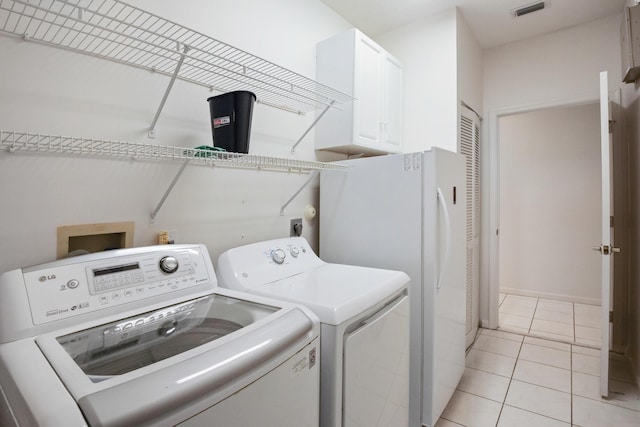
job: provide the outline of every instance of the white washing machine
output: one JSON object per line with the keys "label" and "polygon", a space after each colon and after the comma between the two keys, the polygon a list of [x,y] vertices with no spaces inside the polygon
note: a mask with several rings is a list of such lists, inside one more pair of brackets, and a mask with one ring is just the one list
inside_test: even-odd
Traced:
{"label": "white washing machine", "polygon": [[319,422],[319,323],[317,317],[303,306],[219,288],[206,247],[202,245],[164,245],[154,247],[118,250],[86,255],[4,273],[0,277],[0,426],[204,426],[317,426]]}
{"label": "white washing machine", "polygon": [[306,305],[319,316],[321,324],[321,377],[320,422],[322,427],[381,426],[408,426],[409,364],[409,315],[407,290],[408,276],[403,272],[326,263],[316,256],[305,239],[295,237],[262,242],[232,249],[219,256],[217,270],[221,286]]}

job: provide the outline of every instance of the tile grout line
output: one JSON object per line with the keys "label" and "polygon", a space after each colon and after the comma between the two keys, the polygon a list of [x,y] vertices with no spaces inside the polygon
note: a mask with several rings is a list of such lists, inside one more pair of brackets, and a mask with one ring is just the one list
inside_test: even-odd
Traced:
{"label": "tile grout line", "polygon": [[[577,348],[591,348],[590,346],[575,342],[571,343],[563,342],[569,345],[568,352],[570,356],[570,365],[569,369],[570,373],[570,418],[569,425],[573,427],[580,427],[575,422],[576,415],[574,409],[575,398],[579,396],[573,391],[573,382],[574,372],[573,355],[596,357],[592,355],[574,351]],[[527,335],[522,336],[521,333],[513,332],[514,335],[521,335],[522,337],[516,357],[515,363],[510,377],[505,376],[502,378],[509,378],[508,385],[505,391],[505,395],[501,403],[499,400],[494,402],[501,404],[496,423],[498,425],[504,412],[504,409],[510,388],[513,384],[515,372],[524,346]],[[606,406],[633,413],[640,412],[640,410],[635,408],[622,405],[617,405],[613,403],[594,398],[583,396],[579,398],[599,403]],[[520,408],[522,410],[562,422],[562,420],[538,413],[534,411]],[[510,357],[503,354],[491,351],[476,349],[476,351],[494,354],[506,357]],[[501,340],[517,342],[515,340],[510,340],[507,338],[487,334],[487,336]],[[500,376],[494,372],[475,368],[471,368],[479,371],[486,372],[493,375]],[[562,350],[557,348],[544,346],[531,343],[529,344],[556,350]],[[555,342],[555,340],[542,337],[533,337],[542,340]],[[473,393],[469,394],[488,400],[492,399]],[[585,375],[598,377],[588,372],[584,372]],[[541,363],[537,360],[531,360],[532,363]],[[555,390],[551,387],[540,386],[548,389]],[[548,365],[560,369],[564,368],[552,365]],[[575,309],[573,314],[575,319]],[[536,385],[534,382],[529,384]],[[628,383],[634,384],[632,381]]]}
{"label": "tile grout line", "polygon": [[[579,396],[573,391],[573,382],[574,372],[573,355],[592,357],[596,356],[574,352],[576,348],[582,348],[586,346],[576,343],[570,345],[566,351],[570,356],[570,366],[568,370],[570,371],[570,417],[569,426],[575,427],[579,427],[575,420],[576,415],[574,409],[575,397]],[[527,337],[524,335],[520,341],[519,349],[515,358],[515,364],[509,377],[503,375],[503,378],[510,378],[501,403],[499,400],[492,400],[501,406],[497,418],[496,427],[500,421],[505,408],[510,388],[513,384],[515,372]],[[640,410],[635,408],[616,404],[598,399],[584,396],[580,396],[580,398],[599,403],[612,408],[637,414]],[[542,414],[529,409],[518,408],[519,409],[548,418],[562,422],[567,421]],[[480,398],[492,401],[491,399],[480,394],[465,392]],[[469,368],[481,371],[486,372],[492,375],[501,376],[493,372],[475,368]],[[509,340],[505,338],[496,336],[487,335],[500,340],[511,341],[515,342],[515,340]],[[534,383],[528,383],[530,384],[549,389],[559,391],[551,387],[541,386]],[[476,351],[500,355],[500,353],[494,353],[476,349]],[[593,375],[587,372],[583,372],[586,375],[597,377],[597,375]],[[557,366],[549,365],[559,369],[564,369]],[[562,350],[552,347],[547,347],[556,350]],[[533,363],[541,363],[538,361],[532,360]],[[484,333],[483,329],[480,333]],[[530,344],[535,346],[537,344]]]}
{"label": "tile grout line", "polygon": [[[524,332],[517,327],[511,330],[509,325],[500,325],[500,321],[498,328],[502,329],[506,332],[510,332],[520,334],[561,342],[565,342],[571,344],[580,345],[591,348],[595,345],[577,341],[577,332],[576,330],[577,326],[582,326],[586,328],[597,330],[599,328],[583,325],[577,325],[576,320],[575,302],[570,302],[572,310],[571,316],[572,318],[570,325],[572,329],[572,336],[566,336],[566,340],[559,340],[559,339],[542,335],[538,335],[532,330],[533,323],[536,319],[536,315],[538,312],[540,298],[536,298],[536,306],[534,310],[533,316],[530,321],[529,327],[527,332]],[[568,323],[564,321],[540,319],[550,323],[561,325],[568,325]],[[555,332],[539,331],[541,332],[556,335],[561,338],[563,335]],[[499,308],[502,304],[510,294],[506,294],[503,302],[499,304]],[[515,315],[513,316],[526,317],[530,316],[523,316]],[[535,297],[526,297],[532,299]],[[550,310],[555,312],[557,310]]]}
{"label": "tile grout line", "polygon": [[541,335],[536,334],[535,332],[529,333],[518,331],[514,329],[509,329],[508,326],[505,328],[498,327],[500,331],[507,333],[522,335],[525,337],[529,337],[554,342],[578,346],[584,348],[594,349],[598,350],[599,348],[591,345],[571,340],[570,337],[566,337],[567,339],[562,340],[557,337],[563,337],[565,336],[554,334],[557,336],[552,337]]}
{"label": "tile grout line", "polygon": [[571,426],[574,426],[573,419],[574,414],[573,413],[573,395],[574,397],[573,390],[573,345],[571,345],[570,348],[570,416]]}
{"label": "tile grout line", "polygon": [[529,335],[531,332],[532,328],[535,317],[535,313],[536,313],[539,301],[539,298],[536,298],[536,304],[534,308],[534,311],[532,315],[530,325],[528,331]]}
{"label": "tile grout line", "polygon": [[[501,353],[499,349],[489,348],[475,348],[475,346],[471,349],[473,350],[505,357],[512,358],[517,358],[517,355],[513,356],[509,354],[505,354],[506,352]],[[505,341],[507,343],[516,343],[516,341],[498,337],[488,335],[484,335],[487,337],[493,339]],[[499,346],[501,344],[495,344]]]}
{"label": "tile grout line", "polygon": [[505,394],[496,422],[496,427],[498,426],[506,401],[513,378],[514,373],[517,366],[520,355],[521,350],[524,343],[524,336],[523,336],[514,365]]}
{"label": "tile grout line", "polygon": [[556,421],[566,425],[567,423],[563,420],[547,415],[539,413],[529,409],[520,408],[515,406],[507,405],[504,406],[509,406],[510,408],[514,408],[524,412],[527,412],[538,416],[541,417]]}
{"label": "tile grout line", "polygon": [[[523,336],[513,369],[505,395],[505,397],[500,410],[497,423],[499,421],[501,416],[505,405],[506,405],[506,399],[511,386],[514,379],[513,376],[521,356],[521,352],[524,345],[526,336]],[[573,419],[573,399],[572,392],[573,394],[572,385],[572,360],[570,362],[570,366],[568,370],[570,371],[570,406],[570,418],[571,420],[569,425],[572,425]],[[551,387],[541,386],[525,381],[523,382],[554,391],[560,391]],[[525,410],[527,411],[542,416],[562,422],[561,420],[529,410]],[[539,363],[543,365],[560,369],[564,369],[557,366],[545,364],[538,361],[528,361],[534,363]],[[567,343],[569,346],[568,352],[571,360],[572,358],[572,345]],[[564,351],[559,349],[548,347],[540,346],[538,347],[549,348],[555,350]],[[476,351],[484,351],[480,350],[476,349]]]}
{"label": "tile grout line", "polygon": [[[531,363],[533,363],[547,367],[555,368],[565,370],[569,370],[562,367],[550,364],[551,363],[545,363],[538,361],[537,361],[525,359],[522,360]],[[542,347],[544,348],[554,350],[559,350],[557,349],[549,348],[547,347]],[[554,389],[553,388],[537,385],[537,386]],[[518,381],[526,382],[528,381],[525,381],[520,380]],[[528,344],[531,345],[536,345],[534,344]],[[560,350],[558,351],[562,351],[564,350]]]}
{"label": "tile grout line", "polygon": [[572,310],[573,336],[573,341],[575,342],[577,341],[576,334],[576,328],[575,309],[575,304],[573,301],[571,305],[572,306]]}

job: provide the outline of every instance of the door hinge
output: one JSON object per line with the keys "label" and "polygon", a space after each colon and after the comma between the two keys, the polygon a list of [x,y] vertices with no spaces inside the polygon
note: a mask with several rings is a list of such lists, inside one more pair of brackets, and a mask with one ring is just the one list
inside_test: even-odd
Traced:
{"label": "door hinge", "polygon": [[614,228],[614,216],[610,216],[610,228]]}
{"label": "door hinge", "polygon": [[609,311],[609,323],[613,323],[613,311]]}
{"label": "door hinge", "polygon": [[610,134],[613,133],[614,127],[614,126],[616,122],[615,120],[609,120],[608,123],[608,130]]}

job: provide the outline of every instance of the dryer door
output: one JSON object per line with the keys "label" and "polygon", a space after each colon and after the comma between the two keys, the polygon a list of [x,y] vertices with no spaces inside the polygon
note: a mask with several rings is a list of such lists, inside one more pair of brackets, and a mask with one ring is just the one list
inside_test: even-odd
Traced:
{"label": "dryer door", "polygon": [[409,371],[409,304],[407,295],[403,295],[366,320],[362,326],[345,337],[344,348],[343,427],[358,426],[375,426],[408,425]]}

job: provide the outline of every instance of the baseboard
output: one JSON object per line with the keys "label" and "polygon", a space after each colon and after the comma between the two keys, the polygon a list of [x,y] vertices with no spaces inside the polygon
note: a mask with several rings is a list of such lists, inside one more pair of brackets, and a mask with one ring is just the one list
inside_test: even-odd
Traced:
{"label": "baseboard", "polygon": [[601,298],[589,298],[583,297],[549,293],[502,287],[499,293],[514,295],[529,297],[539,298],[562,301],[591,305],[601,305]]}

